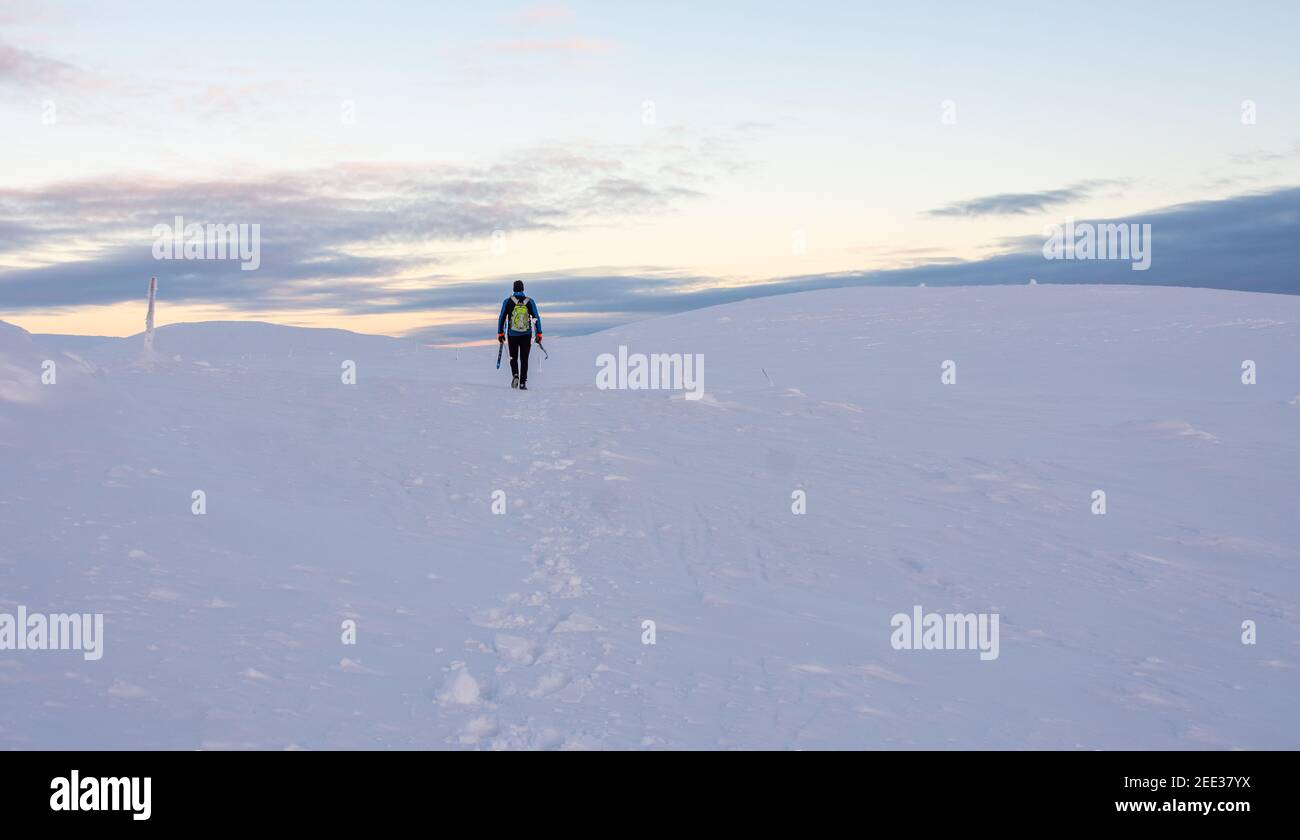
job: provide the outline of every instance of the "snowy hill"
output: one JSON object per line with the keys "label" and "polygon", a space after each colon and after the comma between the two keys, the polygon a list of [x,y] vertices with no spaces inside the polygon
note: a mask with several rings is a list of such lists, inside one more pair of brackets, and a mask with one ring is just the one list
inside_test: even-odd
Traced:
{"label": "snowy hill", "polygon": [[[1300,298],[1190,289],[1029,286],[839,290],[769,298],[660,318],[581,338],[554,338],[547,361],[536,350],[530,392],[511,392],[490,347],[438,351],[399,340],[250,323],[161,327],[149,357],[139,337],[78,346],[70,357],[6,324],[0,331],[0,611],[103,612],[104,658],[88,662],[76,651],[0,651],[0,747],[73,748],[1300,748],[1295,698],[1300,691]],[[998,614],[998,657],[967,650],[895,650],[891,618],[919,606],[927,612]],[[597,358],[627,352],[703,354],[703,399],[679,391],[596,389]],[[43,359],[57,361],[57,385],[39,384]],[[1242,622],[1257,623],[1258,644],[1242,644]],[[1244,360],[1254,361],[1259,384],[1242,384]],[[342,643],[343,621],[356,621],[356,645]],[[794,491],[806,492],[806,515],[792,512]],[[205,493],[206,514],[192,514],[193,491]],[[643,621],[655,621],[655,645],[643,644]],[[345,361],[356,363],[356,385],[342,383]],[[1106,492],[1106,514],[1093,514],[1095,490]],[[492,513],[496,490],[504,491],[508,513]],[[955,383],[942,384],[943,362],[955,362]]]}
{"label": "snowy hill", "polygon": [[[24,330],[0,320],[0,407],[7,403],[32,402],[42,397],[39,390],[41,355],[31,335]],[[0,422],[4,421],[4,415],[0,415]]]}

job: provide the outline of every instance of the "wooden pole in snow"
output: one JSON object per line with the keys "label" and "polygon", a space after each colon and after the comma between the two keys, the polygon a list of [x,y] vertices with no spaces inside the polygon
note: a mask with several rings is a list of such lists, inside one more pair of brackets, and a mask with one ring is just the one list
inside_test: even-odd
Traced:
{"label": "wooden pole in snow", "polygon": [[154,330],[155,302],[157,286],[157,277],[151,277],[149,285],[148,296],[148,307],[146,319],[145,346],[149,349],[153,348]]}

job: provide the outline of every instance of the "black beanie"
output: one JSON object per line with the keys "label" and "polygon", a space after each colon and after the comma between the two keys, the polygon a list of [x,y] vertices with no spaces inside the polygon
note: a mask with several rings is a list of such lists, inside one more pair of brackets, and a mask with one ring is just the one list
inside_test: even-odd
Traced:
{"label": "black beanie", "polygon": [[522,280],[516,280],[513,284],[513,291],[517,293],[524,291],[524,284]]}

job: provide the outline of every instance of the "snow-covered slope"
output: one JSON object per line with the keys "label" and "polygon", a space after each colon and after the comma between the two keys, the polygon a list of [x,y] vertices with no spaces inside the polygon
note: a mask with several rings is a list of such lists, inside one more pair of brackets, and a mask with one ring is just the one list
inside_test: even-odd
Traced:
{"label": "snow-covered slope", "polygon": [[[103,612],[106,641],[97,663],[74,652],[0,651],[0,747],[323,748],[388,747],[1300,748],[1300,615],[1300,298],[1187,289],[1040,286],[829,291],[748,301],[551,343],[549,361],[534,353],[533,391],[512,392],[495,366],[496,347],[440,351],[358,334],[229,323],[160,328],[151,358],[136,339],[99,343],[59,362],[57,385],[38,384],[45,343],[0,326],[0,611]],[[704,399],[684,400],[681,392],[596,389],[597,355],[628,351],[704,354]],[[997,613],[1000,655],[986,662],[973,650],[894,650],[890,618],[918,606],[937,613]],[[1242,361],[1255,362],[1259,384],[1242,384]],[[193,491],[206,493],[207,515],[191,514]],[[1258,644],[1242,644],[1244,621],[1257,623]],[[340,381],[344,361],[356,362],[357,385]],[[793,491],[806,491],[806,515],[792,513]],[[357,644],[341,642],[346,619],[356,620]],[[956,362],[956,384],[941,384],[944,361]],[[656,645],[643,644],[643,621],[655,621]],[[1093,491],[1106,492],[1106,514],[1093,514]],[[491,512],[496,490],[505,491],[507,514]]]}

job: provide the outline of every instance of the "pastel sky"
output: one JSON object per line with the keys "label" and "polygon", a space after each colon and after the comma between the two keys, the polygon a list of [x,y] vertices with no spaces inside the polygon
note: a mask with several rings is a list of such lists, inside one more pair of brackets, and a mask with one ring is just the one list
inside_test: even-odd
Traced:
{"label": "pastel sky", "polygon": [[[126,336],[142,329],[142,299],[150,274],[160,277],[160,323],[218,318],[253,319],[460,341],[493,333],[495,310],[514,277],[525,277],[556,334],[774,291],[876,282],[1023,282],[1057,268],[1027,261],[1047,224],[1074,219],[1164,220],[1155,230],[1158,273],[1060,276],[1061,282],[1161,282],[1298,292],[1295,256],[1275,244],[1300,226],[1300,3],[655,2],[647,3],[224,2],[207,4],[0,1],[0,318],[34,331]],[[153,229],[180,214],[191,222],[260,224],[262,265],[247,273],[234,262],[159,262],[152,257]]]}

